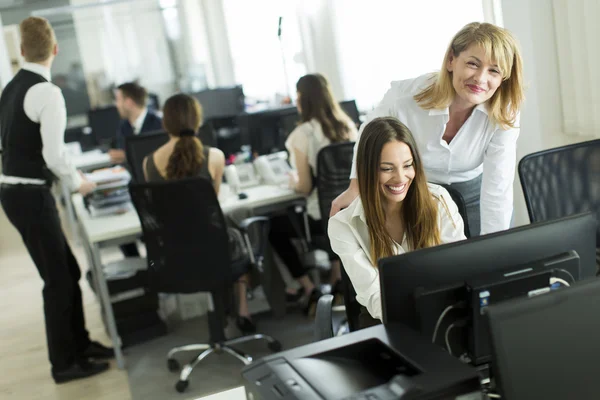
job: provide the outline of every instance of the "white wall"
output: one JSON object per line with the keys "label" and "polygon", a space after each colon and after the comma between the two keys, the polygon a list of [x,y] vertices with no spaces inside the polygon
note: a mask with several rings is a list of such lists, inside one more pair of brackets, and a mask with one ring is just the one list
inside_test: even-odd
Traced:
{"label": "white wall", "polygon": [[3,87],[8,83],[13,76],[9,54],[5,40],[4,31],[1,16],[0,19],[0,93]]}
{"label": "white wall", "polygon": [[[578,137],[565,135],[562,131],[562,119],[561,96],[559,82],[558,63],[552,5],[551,1],[525,0],[502,0],[502,9],[505,28],[509,29],[520,41],[523,54],[525,74],[525,80],[528,86],[526,94],[526,101],[521,113],[521,132],[517,152],[517,160],[533,152],[592,139],[588,137]],[[518,176],[515,180],[515,225],[522,225],[529,222]]]}

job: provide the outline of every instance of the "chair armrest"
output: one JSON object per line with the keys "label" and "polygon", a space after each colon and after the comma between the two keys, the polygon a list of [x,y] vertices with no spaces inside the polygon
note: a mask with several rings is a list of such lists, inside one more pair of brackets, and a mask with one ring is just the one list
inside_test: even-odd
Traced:
{"label": "chair armrest", "polygon": [[334,296],[330,294],[325,294],[320,297],[317,304],[315,319],[315,340],[318,341],[334,337],[333,328],[333,323],[332,319],[333,315],[333,307]]}
{"label": "chair armrest", "polygon": [[[268,217],[262,216],[256,216],[254,217],[250,217],[243,220],[238,224],[238,228],[243,236],[250,259],[252,265],[258,268],[262,273],[262,263],[268,240],[268,237],[270,229],[270,221]],[[249,229],[255,223],[259,224],[258,227],[257,251],[255,252],[250,238]]]}
{"label": "chair armrest", "polygon": [[256,216],[254,217],[250,217],[243,220],[238,224],[238,228],[243,232],[247,232],[249,227],[253,224],[258,222],[269,223],[269,219],[268,217],[260,216]]}

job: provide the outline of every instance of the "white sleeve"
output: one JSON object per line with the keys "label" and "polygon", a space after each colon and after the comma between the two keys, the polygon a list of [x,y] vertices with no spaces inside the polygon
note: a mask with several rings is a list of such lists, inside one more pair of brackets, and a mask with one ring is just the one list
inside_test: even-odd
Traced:
{"label": "white sleeve", "polygon": [[481,229],[481,235],[508,229],[512,218],[513,208],[513,185],[516,166],[516,147],[519,134],[519,127],[505,131],[499,130],[495,132],[484,153],[482,183],[480,201]]}
{"label": "white sleeve", "polygon": [[27,92],[24,102],[24,108],[27,116],[33,121],[41,124],[40,128],[42,143],[42,154],[48,168],[60,179],[66,182],[69,187],[73,190],[77,190],[81,184],[81,178],[78,172],[71,162],[69,155],[66,151],[64,143],[64,136],[66,125],[66,108],[64,98],[60,89],[51,83],[42,83],[34,86]]}
{"label": "white sleeve", "polygon": [[377,107],[367,115],[365,122],[361,125],[357,135],[356,142],[354,148],[353,159],[350,179],[357,179],[356,166],[356,161],[358,146],[362,132],[367,124],[372,120],[378,117],[395,116],[396,112],[394,108],[395,99],[397,94],[397,87],[392,86],[386,93]]}
{"label": "white sleeve", "polygon": [[440,186],[440,194],[438,212],[438,219],[440,234],[441,244],[444,244],[467,239],[464,233],[464,222],[462,217],[459,212],[458,207],[446,189]]}
{"label": "white sleeve", "polygon": [[349,277],[357,295],[356,298],[359,303],[365,307],[373,318],[382,319],[381,293],[378,270],[371,263],[369,257],[356,240],[347,224],[345,224],[335,218],[329,219],[328,229],[328,233],[333,251],[339,256],[345,270]]}

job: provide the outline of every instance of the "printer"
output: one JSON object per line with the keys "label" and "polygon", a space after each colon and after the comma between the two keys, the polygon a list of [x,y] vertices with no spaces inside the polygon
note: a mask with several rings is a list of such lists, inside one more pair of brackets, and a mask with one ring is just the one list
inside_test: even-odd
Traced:
{"label": "printer", "polygon": [[294,399],[345,400],[392,400],[453,399],[465,395],[481,393],[477,370],[462,363],[409,328],[399,324],[376,326],[341,336],[303,346],[268,356],[244,368],[242,374],[246,383],[246,391],[250,400],[290,400]]}

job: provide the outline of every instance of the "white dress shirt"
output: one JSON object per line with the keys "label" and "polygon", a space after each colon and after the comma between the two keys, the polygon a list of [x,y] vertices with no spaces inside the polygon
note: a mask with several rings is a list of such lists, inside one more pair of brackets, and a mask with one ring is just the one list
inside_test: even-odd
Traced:
{"label": "white dress shirt", "polygon": [[134,135],[139,135],[141,131],[146,117],[148,113],[148,108],[144,107],[141,113],[135,121],[136,122],[132,125]]}
{"label": "white dress shirt", "polygon": [[[490,121],[486,103],[476,106],[472,113],[448,145],[442,138],[449,120],[449,109],[422,110],[413,97],[430,83],[431,75],[424,75],[414,79],[392,82],[390,88],[377,108],[370,113],[359,131],[359,138],[367,122],[377,117],[390,116],[396,117],[410,129],[416,141],[422,158],[428,181],[440,184],[447,184],[471,180],[483,173],[480,201],[481,225],[481,235],[510,228],[513,210],[513,184],[516,162],[516,146],[520,128],[504,130]],[[356,157],[357,145],[355,148],[351,178],[356,178]]]}
{"label": "white dress shirt", "polygon": [[[66,182],[72,190],[77,190],[81,184],[81,177],[71,161],[68,153],[64,144],[64,137],[66,125],[66,108],[61,89],[50,82],[50,70],[42,65],[34,63],[25,63],[22,68],[42,76],[49,81],[36,84],[27,91],[24,100],[24,112],[30,120],[41,125],[42,155],[47,166],[58,178]],[[41,185],[47,183],[43,180],[3,175],[0,178],[0,183],[15,184],[32,184]]]}
{"label": "white dress shirt", "polygon": [[[317,170],[317,156],[319,151],[332,143],[324,134],[320,123],[316,119],[312,119],[299,125],[290,134],[285,144],[286,148],[290,155],[291,166],[296,170],[296,161],[294,155],[294,149],[306,155],[313,174],[316,176]],[[321,214],[318,199],[318,193],[315,187],[307,198],[307,214],[315,220],[321,220]],[[348,137],[350,141],[355,141],[357,136],[357,131],[354,122],[348,119],[348,125],[350,129]]]}
{"label": "white dress shirt", "polygon": [[[381,295],[378,269],[371,263],[369,230],[360,196],[353,201],[349,207],[339,212],[328,221],[328,234],[333,251],[339,256],[357,294],[356,298],[359,303],[365,307],[373,318],[382,319]],[[429,184],[429,189],[438,203],[438,221],[440,232],[441,244],[448,243],[466,239],[464,232],[464,224],[457,207],[446,189],[438,185]],[[395,243],[395,255],[411,251],[405,235],[402,244]]]}

